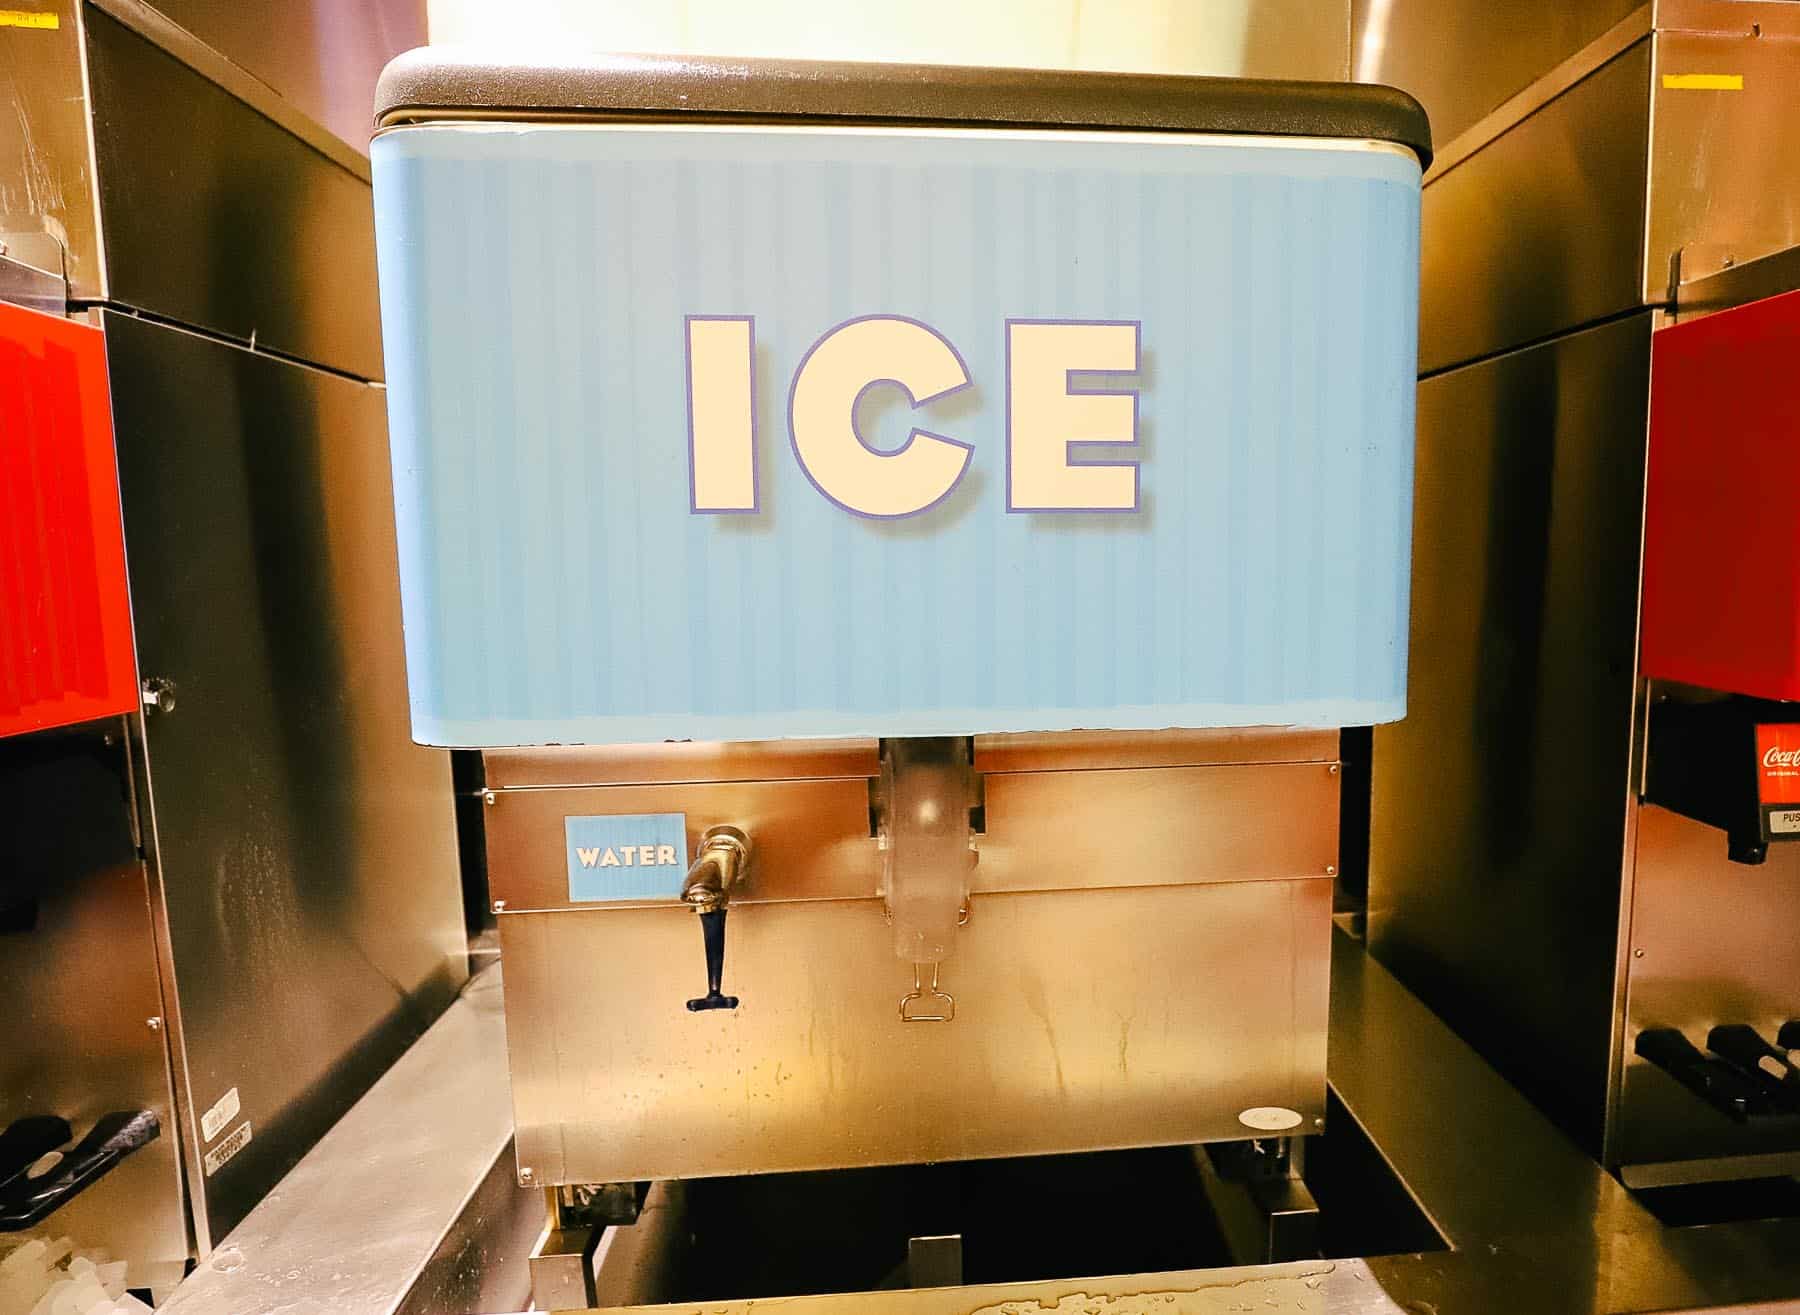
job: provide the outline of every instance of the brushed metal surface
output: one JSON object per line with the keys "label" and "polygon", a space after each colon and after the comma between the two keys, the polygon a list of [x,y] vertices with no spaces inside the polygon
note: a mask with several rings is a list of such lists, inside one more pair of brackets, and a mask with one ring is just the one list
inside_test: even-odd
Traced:
{"label": "brushed metal surface", "polygon": [[554,746],[488,750],[483,753],[487,784],[494,789],[540,786],[571,786],[779,780],[879,775],[878,743],[873,739],[811,740],[791,739],[753,742],[684,742],[590,746]]}
{"label": "brushed metal surface", "polygon": [[1420,370],[1428,374],[1629,310],[1642,302],[1642,251],[1648,181],[1651,44],[1638,43],[1428,184],[1422,196]]}
{"label": "brushed metal surface", "polygon": [[[69,286],[62,272],[59,250],[56,271],[32,265],[14,255],[0,254],[0,301],[60,316],[68,312]],[[0,236],[0,245],[12,250],[6,238]]]}
{"label": "brushed metal surface", "polygon": [[879,898],[734,906],[728,930],[726,985],[744,1000],[737,1011],[691,1014],[681,1004],[705,978],[694,915],[679,907],[501,915],[518,1159],[542,1183],[647,1179],[1030,1154],[1241,1137],[1238,1111],[1265,1104],[1294,1108],[1309,1120],[1323,1115],[1330,879],[994,895],[981,901],[944,972],[959,1001],[954,1024],[901,1024],[895,1002],[912,979],[893,956]]}
{"label": "brushed metal surface", "polygon": [[[379,389],[113,311],[104,314],[141,671],[174,682],[177,708],[145,720],[152,852],[183,1044],[176,1057],[190,1122],[235,1086],[254,1136],[246,1148],[208,1177],[192,1167],[201,1252],[226,1233],[441,1009],[466,972],[447,758],[411,745],[407,734],[389,474]],[[191,1147],[205,1144],[193,1122],[182,1130]]]}
{"label": "brushed metal surface", "polygon": [[1597,1155],[1607,1098],[1628,793],[1651,312],[1647,312],[1427,379],[1420,387],[1408,718],[1376,730],[1373,759],[1369,931],[1372,952]]}
{"label": "brushed metal surface", "polygon": [[[570,900],[565,818],[609,814],[685,813],[688,854],[695,855],[701,833],[716,825],[734,825],[750,835],[756,856],[751,874],[730,896],[733,909],[773,900],[856,898],[874,896],[882,881],[880,856],[870,830],[869,780],[860,777],[497,791],[485,814],[490,891],[508,912],[579,907]],[[671,879],[668,901],[678,900],[681,873]],[[695,958],[700,944],[697,926],[690,926]],[[691,923],[695,915],[677,904]]]}
{"label": "brushed metal surface", "polygon": [[34,250],[12,253],[49,268],[41,242],[54,243],[75,296],[103,296],[105,279],[85,92],[81,6],[76,0],[56,0],[31,7],[56,18],[56,28],[0,28],[0,104],[6,107],[5,131],[0,131],[0,241],[15,246],[17,237],[31,237]]}
{"label": "brushed metal surface", "polygon": [[[1624,1165],[1673,1161],[1701,1162],[1732,1156],[1762,1156],[1800,1151],[1800,1118],[1778,1125],[1733,1123],[1634,1053],[1636,1035],[1646,1028],[1677,1027],[1703,1050],[1709,1028],[1724,1023],[1751,1023],[1772,1043],[1782,1023],[1800,1016],[1800,936],[1795,936],[1795,909],[1800,896],[1800,847],[1773,844],[1764,865],[1748,866],[1727,861],[1723,832],[1648,804],[1639,810],[1628,973],[1623,1081],[1609,1142],[1608,1161]],[[1694,1163],[1693,1177],[1719,1177],[1719,1166]],[[1662,1181],[1679,1181],[1678,1167],[1670,1164],[1661,1172]]]}
{"label": "brushed metal surface", "polygon": [[[148,1024],[163,1015],[145,873],[133,847],[122,722],[112,719],[75,730],[0,741],[0,782],[12,791],[11,771],[45,771],[39,754],[51,743],[67,747],[58,781],[58,834],[9,847],[0,887],[10,897],[22,882],[36,888],[37,908],[34,926],[0,933],[0,1011],[7,1039],[0,1047],[0,1126],[29,1114],[68,1118],[79,1138],[101,1114],[149,1108],[161,1121],[162,1135],[124,1160],[90,1188],[54,1213],[38,1231],[70,1236],[82,1248],[101,1248],[130,1263],[133,1284],[162,1285],[177,1277],[188,1254],[186,1216],[165,1032]],[[9,841],[15,828],[31,824],[0,805]]]}
{"label": "brushed metal surface", "polygon": [[524,1307],[527,1254],[546,1217],[542,1195],[516,1186],[508,1148],[512,1128],[504,1063],[501,971],[492,967],[472,979],[456,1001],[308,1153],[275,1193],[258,1205],[160,1309],[168,1315],[275,1315],[306,1310],[344,1315],[463,1315]]}
{"label": "brushed metal surface", "polygon": [[[401,52],[426,43],[428,6],[423,0],[156,0],[153,8],[273,90],[278,95],[361,153],[366,151],[375,86],[384,63]],[[118,0],[98,0],[102,7],[119,9]]]}
{"label": "brushed metal surface", "polygon": [[1509,0],[1508,4],[1440,3],[1429,0],[1355,0],[1351,7],[1351,76],[1357,80],[1390,84],[1409,92],[1426,106],[1437,142],[1446,145],[1516,93],[1606,32],[1611,25],[1641,8],[1647,17],[1649,6],[1638,0]]}
{"label": "brushed metal surface", "polygon": [[1337,861],[1339,778],[1326,763],[1293,763],[1226,766],[990,773],[985,776],[986,826],[972,883],[972,891],[1052,890],[1149,884],[1237,882],[1330,876]]}
{"label": "brushed metal surface", "polygon": [[[107,14],[91,8],[84,11],[99,200],[104,226],[110,300],[364,378],[382,377],[371,205],[368,184]],[[182,150],[171,158],[171,121],[180,121]]]}
{"label": "brushed metal surface", "polygon": [[1338,732],[1277,727],[1120,733],[1088,731],[985,735],[975,737],[974,765],[977,772],[1006,772],[1204,765],[1237,763],[1334,762],[1338,759]]}
{"label": "brushed metal surface", "polygon": [[[1651,88],[1652,149],[1644,262],[1644,298],[1648,303],[1672,300],[1677,277],[1686,281],[1800,244],[1800,141],[1784,127],[1800,119],[1800,9],[1782,0],[1682,0],[1659,6],[1655,67]],[[1664,75],[1710,74],[1741,77],[1742,90],[1710,90],[1664,85]]]}
{"label": "brushed metal surface", "polygon": [[[1252,881],[1326,875],[1337,860],[1338,776],[1326,762],[1298,762],[1205,767],[1134,768],[986,773],[985,825],[971,887],[977,893],[1157,884]],[[750,834],[757,855],[749,879],[732,890],[733,908],[773,901],[861,898],[877,894],[882,884],[881,856],[870,828],[870,783],[861,777],[498,791],[485,813],[490,889],[510,912],[586,907],[570,902],[564,818],[575,815],[683,813],[690,856],[707,827],[731,824]]]}
{"label": "brushed metal surface", "polygon": [[[1038,1315],[1074,1310],[1191,1315],[1292,1308],[1318,1315],[1520,1315],[1610,1315],[1633,1311],[1719,1309],[1749,1315],[1793,1310],[1800,1287],[1800,1222],[1787,1220],[1669,1230],[1661,1224],[1359,946],[1341,934],[1333,936],[1330,1077],[1333,1091],[1451,1243],[1451,1250],[1270,1266],[793,1298],[778,1303],[794,1315]],[[704,1302],[705,1315],[748,1315],[768,1301]],[[609,1305],[612,1315],[652,1315],[651,1308]],[[654,1311],[698,1314],[699,1306],[679,1304]]]}
{"label": "brushed metal surface", "polygon": [[1434,153],[1432,176],[1449,172],[1520,121],[1534,114],[1653,32],[1653,5],[1646,4],[1624,16],[1584,46],[1537,77],[1534,81],[1462,130]]}
{"label": "brushed metal surface", "polygon": [[[878,745],[875,739],[787,740],[752,742],[685,742],[591,746],[554,746],[485,750],[486,782],[494,789],[533,786],[606,785],[769,780],[879,775]],[[975,736],[974,761],[978,772],[1196,765],[1245,762],[1333,762],[1337,756],[1337,732],[1277,727],[1149,732],[1083,731]]]}
{"label": "brushed metal surface", "polygon": [[1766,297],[1800,289],[1800,244],[1710,274],[1684,270],[1675,294],[1676,303],[1670,314],[1671,322],[1685,322]]}
{"label": "brushed metal surface", "polygon": [[[1800,1220],[1781,1220],[1707,1227],[1665,1228],[1611,1176],[1565,1137],[1508,1082],[1360,947],[1341,934],[1334,936],[1331,1087],[1450,1243],[1452,1251],[1368,1258],[1369,1279],[1409,1313],[1432,1311],[1462,1315],[1599,1315],[1790,1298],[1800,1293]],[[1321,1309],[1336,1315],[1335,1294]]]}

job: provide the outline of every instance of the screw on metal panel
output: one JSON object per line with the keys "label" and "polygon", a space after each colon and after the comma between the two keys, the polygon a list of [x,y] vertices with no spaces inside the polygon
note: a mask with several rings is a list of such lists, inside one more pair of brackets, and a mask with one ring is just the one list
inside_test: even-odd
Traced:
{"label": "screw on metal panel", "polygon": [[1328,774],[1335,776],[1339,774],[1340,768],[1339,764],[1333,763],[1328,766]]}
{"label": "screw on metal panel", "polygon": [[1641,948],[1636,948],[1633,952],[1633,958],[1640,958],[1644,957],[1645,951]]}
{"label": "screw on metal panel", "polygon": [[535,1175],[533,1169],[529,1167],[521,1167],[518,1172],[518,1181],[520,1186],[528,1187],[534,1185],[535,1181]]}
{"label": "screw on metal panel", "polygon": [[502,899],[497,899],[492,902],[492,911],[496,914],[504,912],[507,906],[506,900]]}
{"label": "screw on metal panel", "polygon": [[1335,865],[1328,864],[1325,868],[1325,876],[1334,876],[1338,873]]}
{"label": "screw on metal panel", "polygon": [[1325,1126],[1325,1119],[1322,1117],[1315,1117],[1313,1124],[1316,1129],[1323,1130]]}
{"label": "screw on metal panel", "polygon": [[483,790],[483,800],[486,805],[493,806],[497,803],[497,794],[492,790]]}
{"label": "screw on metal panel", "polygon": [[151,1016],[146,1021],[148,1028],[153,1031],[160,1031],[162,1024],[162,1019],[158,1016]]}

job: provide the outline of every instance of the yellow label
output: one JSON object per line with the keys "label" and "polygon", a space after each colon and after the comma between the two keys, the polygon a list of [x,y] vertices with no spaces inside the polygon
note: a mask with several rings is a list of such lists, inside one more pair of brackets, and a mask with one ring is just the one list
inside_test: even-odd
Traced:
{"label": "yellow label", "polygon": [[11,10],[0,10],[0,27],[9,27],[54,30],[59,29],[60,23],[59,15],[55,13]]}
{"label": "yellow label", "polygon": [[1682,90],[1720,90],[1737,91],[1743,89],[1744,81],[1742,74],[1663,74],[1662,79],[1663,89]]}

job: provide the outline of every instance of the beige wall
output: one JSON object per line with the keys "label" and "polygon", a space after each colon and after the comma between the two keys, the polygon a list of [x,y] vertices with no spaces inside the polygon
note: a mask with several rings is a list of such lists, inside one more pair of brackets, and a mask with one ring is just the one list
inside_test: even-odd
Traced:
{"label": "beige wall", "polygon": [[432,42],[506,46],[526,56],[534,49],[693,53],[1090,68],[1160,72],[1344,78],[1349,68],[1348,0],[886,0],[639,0],[428,0]]}

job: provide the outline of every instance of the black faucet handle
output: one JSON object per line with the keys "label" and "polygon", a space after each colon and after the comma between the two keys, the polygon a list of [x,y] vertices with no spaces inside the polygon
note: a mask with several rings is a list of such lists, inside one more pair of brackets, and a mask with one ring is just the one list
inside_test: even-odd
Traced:
{"label": "black faucet handle", "polygon": [[706,996],[687,1000],[687,1010],[694,1012],[722,1009],[735,1010],[739,1005],[739,997],[722,994],[722,985],[725,945],[726,907],[721,907],[698,913],[703,935],[708,983],[708,991]]}
{"label": "black faucet handle", "polygon": [[1772,1093],[1785,1112],[1800,1112],[1800,1071],[1796,1070],[1785,1051],[1769,1044],[1755,1028],[1746,1023],[1716,1025],[1707,1036],[1707,1049],[1729,1063]]}
{"label": "black faucet handle", "polygon": [[[140,1110],[104,1114],[81,1141],[33,1178],[29,1166],[11,1173],[0,1187],[0,1232],[20,1231],[33,1227],[111,1170],[116,1164],[160,1135],[160,1123],[154,1111]],[[68,1123],[52,1116],[39,1116],[15,1121],[0,1138],[7,1153],[7,1167],[12,1167],[27,1150],[42,1147],[38,1159],[61,1147],[44,1145],[55,1132],[62,1131],[67,1142]]]}
{"label": "black faucet handle", "polygon": [[1637,1054],[1665,1072],[1716,1110],[1737,1122],[1770,1113],[1771,1100],[1764,1090],[1729,1065],[1707,1057],[1676,1028],[1657,1028],[1640,1032],[1634,1045]]}
{"label": "black faucet handle", "polygon": [[1777,1038],[1777,1045],[1786,1050],[1800,1049],[1800,1019],[1794,1019],[1783,1023],[1779,1030]]}

